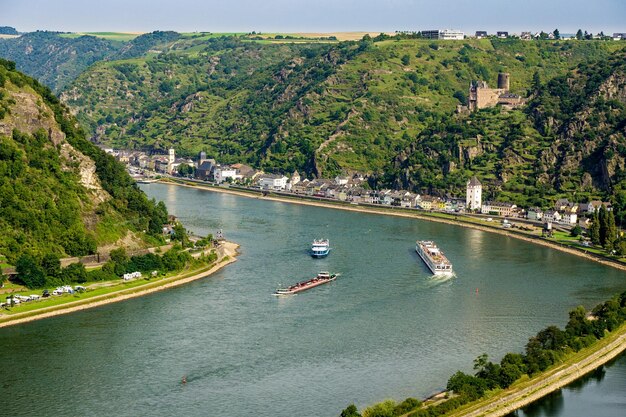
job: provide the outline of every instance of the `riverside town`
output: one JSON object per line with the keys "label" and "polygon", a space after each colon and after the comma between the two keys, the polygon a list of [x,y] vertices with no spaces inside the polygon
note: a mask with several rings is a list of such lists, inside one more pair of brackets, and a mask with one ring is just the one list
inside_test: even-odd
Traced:
{"label": "riverside town", "polygon": [[[585,231],[590,227],[594,214],[598,214],[601,208],[612,211],[612,203],[595,200],[583,203],[570,202],[567,198],[557,199],[552,207],[519,207],[515,204],[498,201],[484,201],[482,184],[476,176],[467,181],[465,196],[436,196],[392,189],[372,190],[365,175],[357,173],[342,175],[327,179],[305,179],[296,171],[290,174],[265,173],[244,164],[221,164],[206,156],[206,152],[201,152],[196,159],[176,158],[176,150],[170,147],[168,155],[157,155],[149,156],[145,152],[108,149],[104,150],[127,166],[129,173],[139,182],[151,182],[158,178],[167,177],[191,179],[222,186],[233,186],[257,190],[320,198],[356,204],[365,204],[464,214],[478,214],[508,218],[512,221],[518,219],[569,230],[578,227]],[[514,224],[506,222],[503,227],[513,227]]]}
{"label": "riverside town", "polygon": [[623,0],[492,1],[292,1],[209,0],[94,2],[19,0],[5,3],[0,14],[0,320],[1,416],[370,417],[611,417],[626,415],[626,4]]}

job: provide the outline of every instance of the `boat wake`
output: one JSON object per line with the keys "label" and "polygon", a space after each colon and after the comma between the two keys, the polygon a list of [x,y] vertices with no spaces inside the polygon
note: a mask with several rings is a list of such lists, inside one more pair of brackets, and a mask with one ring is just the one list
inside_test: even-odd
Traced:
{"label": "boat wake", "polygon": [[430,287],[440,285],[449,281],[456,277],[456,274],[454,272],[447,274],[443,274],[431,275],[427,280],[427,286]]}

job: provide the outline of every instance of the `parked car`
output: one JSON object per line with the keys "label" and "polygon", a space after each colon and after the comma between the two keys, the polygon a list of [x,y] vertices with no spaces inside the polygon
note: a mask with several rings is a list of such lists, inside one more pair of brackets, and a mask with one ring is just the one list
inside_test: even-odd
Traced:
{"label": "parked car", "polygon": [[42,294],[42,297],[45,298],[50,296],[50,293],[48,289],[45,289]]}

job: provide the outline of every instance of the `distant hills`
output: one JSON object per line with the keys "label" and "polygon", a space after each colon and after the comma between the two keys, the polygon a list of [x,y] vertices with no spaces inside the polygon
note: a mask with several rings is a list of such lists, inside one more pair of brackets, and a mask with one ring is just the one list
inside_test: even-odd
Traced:
{"label": "distant hills", "polygon": [[121,242],[131,246],[143,246],[159,241],[162,224],[167,222],[167,211],[162,203],[158,205],[148,200],[125,171],[124,167],[87,140],[75,120],[47,87],[16,71],[12,62],[0,59],[0,252],[11,264],[22,254],[27,253],[37,257],[53,254],[57,256],[79,256],[94,253],[101,247]]}
{"label": "distant hills", "polygon": [[[579,201],[594,197],[612,197],[617,208],[626,206],[626,197],[621,197],[624,141],[623,85],[624,43],[607,41],[524,41],[517,39],[467,39],[460,42],[365,36],[363,40],[344,42],[269,40],[253,35],[229,36],[156,32],[124,42],[109,41],[111,50],[90,65],[76,61],[76,73],[55,86],[94,141],[115,146],[160,152],[173,145],[182,156],[202,151],[222,162],[244,162],[267,171],[291,172],[296,169],[313,177],[358,171],[369,175],[371,186],[407,188],[427,193],[462,195],[466,179],[476,174],[485,185],[487,198],[545,206],[560,195]],[[530,98],[527,107],[509,111],[497,107],[470,114],[454,112],[459,104],[466,104],[469,82],[480,79],[495,87],[498,72],[510,73],[511,92]],[[60,78],[52,65],[41,77]]]}
{"label": "distant hills", "polygon": [[154,32],[134,37],[128,41],[118,41],[115,36],[107,37],[84,35],[76,35],[57,32],[38,31],[24,34],[18,38],[0,39],[0,57],[16,62],[16,68],[34,77],[57,93],[70,83],[91,65],[99,61],[138,57],[146,53],[152,48],[162,42],[169,42],[177,39],[180,35],[174,32]]}
{"label": "distant hills", "polygon": [[0,35],[19,35],[18,31],[14,28],[9,26],[0,26]]}

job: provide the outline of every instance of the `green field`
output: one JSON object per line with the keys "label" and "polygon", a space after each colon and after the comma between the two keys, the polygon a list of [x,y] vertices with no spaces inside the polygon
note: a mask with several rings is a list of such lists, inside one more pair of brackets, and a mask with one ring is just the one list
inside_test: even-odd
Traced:
{"label": "green field", "polygon": [[136,38],[138,36],[142,33],[135,33],[113,32],[77,32],[75,33],[60,34],[61,37],[70,38],[77,38],[81,36],[92,36],[104,39],[115,41],[126,42]]}

